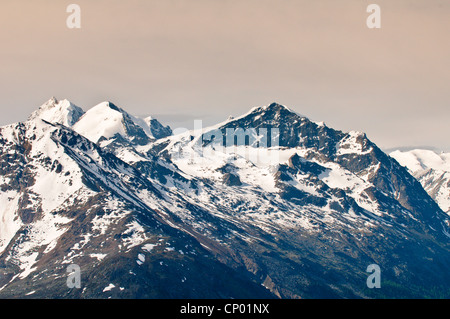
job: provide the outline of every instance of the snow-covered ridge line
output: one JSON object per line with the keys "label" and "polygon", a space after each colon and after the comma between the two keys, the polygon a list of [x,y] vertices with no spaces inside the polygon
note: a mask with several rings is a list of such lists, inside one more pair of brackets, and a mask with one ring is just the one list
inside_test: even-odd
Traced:
{"label": "snow-covered ridge line", "polygon": [[67,100],[57,100],[54,96],[35,110],[27,120],[34,120],[38,118],[45,120],[51,123],[58,123],[72,128],[92,141],[97,143],[101,138],[109,139],[117,135],[127,138],[134,137],[129,135],[136,134],[136,130],[142,130],[145,135],[150,139],[155,139],[171,135],[172,132],[169,126],[164,126],[156,119],[150,116],[143,118],[133,116],[111,102],[107,101],[99,103],[86,111]]}

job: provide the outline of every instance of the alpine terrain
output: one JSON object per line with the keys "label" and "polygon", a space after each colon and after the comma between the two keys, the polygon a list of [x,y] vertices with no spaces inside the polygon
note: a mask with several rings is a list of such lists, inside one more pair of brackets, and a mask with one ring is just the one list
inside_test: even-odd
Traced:
{"label": "alpine terrain", "polygon": [[411,174],[418,179],[424,188],[429,194],[440,206],[443,211],[450,215],[450,153],[441,153],[439,154],[431,150],[417,149],[409,151],[400,151],[400,150],[390,153],[390,156],[396,159],[401,164],[408,168]]}
{"label": "alpine terrain", "polygon": [[[421,184],[410,171],[384,152],[361,132],[343,132],[313,121],[277,103],[251,109],[248,113],[207,128],[200,127],[177,135],[154,118],[139,119],[110,102],[103,102],[86,111],[68,101],[52,98],[31,114],[27,121],[0,127],[0,298],[428,298],[448,298],[450,294],[450,236],[449,217],[433,199],[425,181]],[[369,276],[368,265],[380,266],[381,288],[368,288],[367,281]],[[80,285],[75,287],[68,284],[74,264],[79,267]]]}

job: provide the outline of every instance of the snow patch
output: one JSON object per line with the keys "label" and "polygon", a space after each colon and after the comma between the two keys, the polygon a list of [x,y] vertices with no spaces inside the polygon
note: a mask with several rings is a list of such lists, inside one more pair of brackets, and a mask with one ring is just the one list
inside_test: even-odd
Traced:
{"label": "snow patch", "polygon": [[108,286],[103,289],[103,292],[107,292],[112,290],[112,289],[116,287],[114,284],[110,283]]}

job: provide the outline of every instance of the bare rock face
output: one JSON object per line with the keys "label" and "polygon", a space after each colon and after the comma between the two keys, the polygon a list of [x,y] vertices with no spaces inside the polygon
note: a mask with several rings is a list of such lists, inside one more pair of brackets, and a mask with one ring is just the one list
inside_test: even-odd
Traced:
{"label": "bare rock face", "polygon": [[241,186],[242,184],[242,183],[239,178],[239,176],[231,173],[225,173],[223,177],[223,183],[228,186]]}

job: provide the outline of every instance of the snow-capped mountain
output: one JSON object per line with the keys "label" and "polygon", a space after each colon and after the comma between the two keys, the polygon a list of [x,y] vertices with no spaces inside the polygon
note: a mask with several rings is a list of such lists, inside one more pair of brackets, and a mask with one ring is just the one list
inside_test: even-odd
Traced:
{"label": "snow-capped mountain", "polygon": [[417,178],[423,187],[445,212],[450,215],[450,153],[441,153],[439,154],[431,150],[415,149],[416,150],[404,151],[400,151],[400,150],[390,153],[390,156],[394,158],[402,165],[406,166],[413,176]]}
{"label": "snow-capped mountain", "polygon": [[[1,127],[0,181],[0,297],[117,298],[233,298],[400,297],[448,296],[449,273],[445,270],[450,261],[448,217],[408,171],[383,152],[361,132],[345,133],[313,121],[279,104],[253,108],[247,113],[210,127],[171,136],[170,128],[157,129],[161,136],[152,131],[152,119],[140,120],[109,102],[103,102],[77,117],[67,117],[64,107],[50,117],[32,116],[25,122]],[[384,289],[376,291],[366,288],[367,266],[375,263],[381,267]],[[67,265],[80,265],[82,288],[67,288]]]}
{"label": "snow-capped mountain", "polygon": [[143,119],[135,117],[129,114],[122,109],[110,102],[103,102],[90,109],[73,125],[73,129],[77,132],[95,143],[103,140],[103,144],[109,143],[114,139],[120,138],[128,141],[135,145],[143,145],[147,144],[152,140],[168,136],[172,134],[170,128],[165,127],[156,120],[150,117]]}
{"label": "snow-capped mountain", "polygon": [[75,105],[66,99],[59,101],[54,97],[53,97],[45,103],[32,113],[29,118],[30,120],[38,118],[45,120],[51,123],[59,123],[69,127],[73,125],[83,116],[84,112],[81,108]]}

